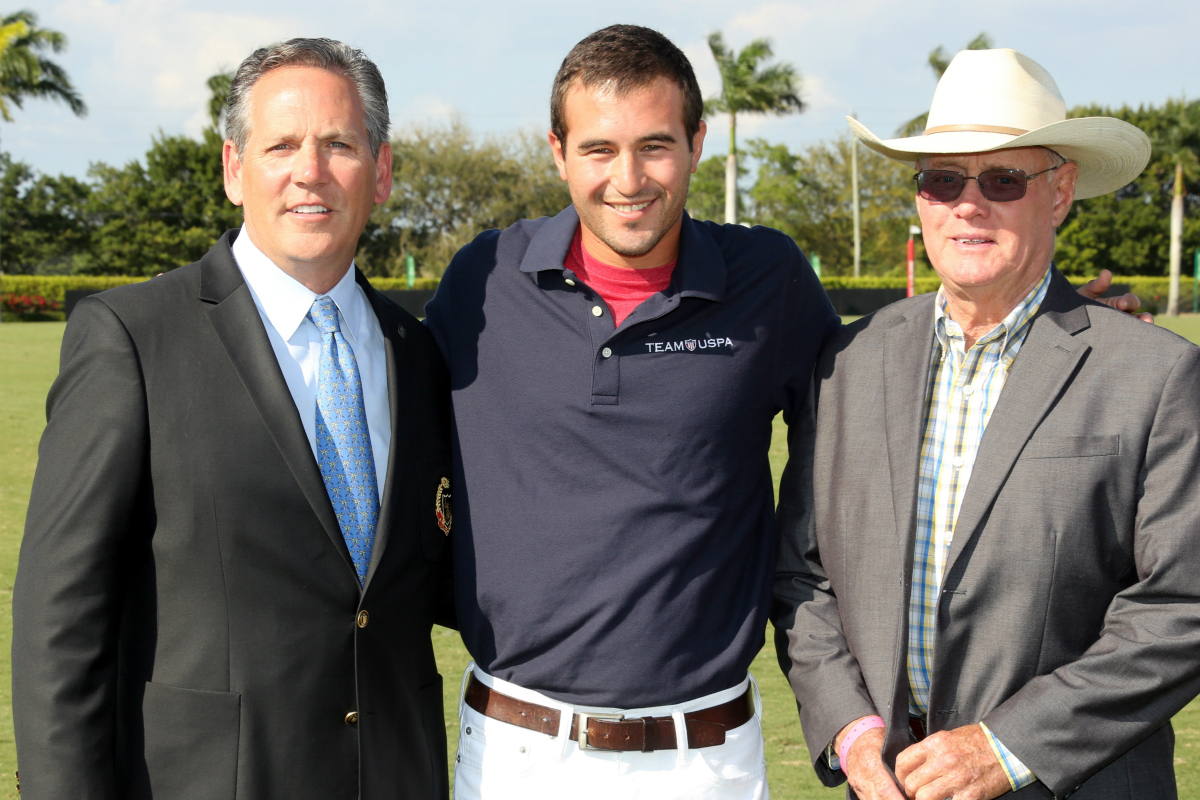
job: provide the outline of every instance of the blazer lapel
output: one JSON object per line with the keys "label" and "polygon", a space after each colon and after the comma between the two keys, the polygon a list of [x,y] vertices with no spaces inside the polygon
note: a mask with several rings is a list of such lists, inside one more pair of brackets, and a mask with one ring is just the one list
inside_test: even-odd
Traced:
{"label": "blazer lapel", "polygon": [[927,302],[916,302],[906,316],[896,322],[885,338],[884,355],[884,405],[887,449],[891,478],[891,486],[900,552],[906,554],[905,574],[911,572],[911,546],[914,539],[918,470],[933,336],[933,295]]}
{"label": "blazer lapel", "polygon": [[411,354],[406,344],[407,336],[411,334],[402,318],[395,311],[393,304],[372,287],[361,271],[356,271],[356,280],[363,289],[379,321],[384,338],[387,369],[387,381],[391,426],[391,440],[387,462],[387,476],[381,490],[380,511],[372,553],[364,588],[368,586],[383,556],[393,524],[398,487],[403,485],[401,474],[409,463],[409,427],[403,422],[410,418],[409,408],[410,394],[399,390],[402,377],[412,375]]}
{"label": "blazer lapel", "polygon": [[928,299],[914,302],[903,318],[895,322],[885,337],[882,369],[884,373],[883,391],[884,419],[898,549],[901,555],[898,611],[893,656],[892,717],[889,721],[889,752],[907,744],[901,719],[906,716],[908,683],[905,676],[905,655],[907,651],[909,594],[906,581],[912,573],[915,536],[917,487],[921,441],[924,431],[924,413],[934,332],[933,294]]}
{"label": "blazer lapel", "polygon": [[1047,295],[1015,360],[984,434],[955,525],[955,533],[945,569],[948,575],[968,543],[977,534],[983,520],[1025,445],[1062,392],[1090,347],[1073,335],[1089,326],[1085,302],[1062,276],[1055,272]]}
{"label": "blazer lapel", "polygon": [[229,249],[233,236],[228,233],[201,262],[201,300],[214,304],[207,312],[208,318],[239,378],[317,518],[357,584],[352,561],[293,398],[280,369],[257,308]]}

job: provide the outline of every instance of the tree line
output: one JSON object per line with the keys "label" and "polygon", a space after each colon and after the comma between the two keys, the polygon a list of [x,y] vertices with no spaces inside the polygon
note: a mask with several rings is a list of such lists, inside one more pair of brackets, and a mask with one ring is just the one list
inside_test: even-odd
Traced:
{"label": "tree line", "polygon": [[[44,175],[0,151],[0,271],[12,274],[151,275],[198,259],[223,231],[241,224],[241,211],[226,200],[222,183],[220,117],[232,74],[210,77],[209,123],[198,138],[164,134],[154,138],[143,160],[117,167],[95,162],[85,178]],[[410,126],[394,137],[394,190],[390,199],[376,209],[359,242],[356,262],[369,276],[402,277],[410,255],[424,277],[438,278],[455,251],[483,229],[506,227],[521,218],[555,214],[571,201],[540,130],[501,136],[477,136],[457,119],[441,125]],[[714,32],[708,42],[721,76],[721,94],[706,101],[706,114],[728,114],[729,154],[704,159],[693,179],[687,210],[696,218],[768,225],[789,234],[830,275],[851,275],[853,262],[852,142],[849,135],[796,150],[758,138],[736,145],[737,115],[802,111],[800,74],[789,64],[765,64],[772,55],[769,40],[755,40],[736,53]],[[1077,202],[1059,232],[1057,262],[1066,274],[1091,275],[1106,267],[1119,275],[1167,275],[1172,245],[1171,225],[1185,260],[1200,243],[1200,221],[1193,212],[1200,198],[1200,101],[1177,100],[1134,108],[1076,107],[1070,116],[1112,115],[1141,127],[1154,144],[1152,160],[1137,180],[1116,193]],[[903,275],[909,226],[918,224],[913,198],[912,168],[860,147],[858,151],[863,275]],[[45,55],[65,48],[63,34],[38,27],[35,13],[25,10],[0,18],[0,119],[28,97],[57,99],[82,116],[87,109],[63,70]],[[950,60],[940,46],[929,54],[929,67],[940,77]],[[923,114],[906,123],[898,135],[908,135],[925,127]],[[918,239],[918,275],[932,275]],[[991,40],[982,32],[967,49],[989,48]],[[720,146],[714,129],[709,144]]]}
{"label": "tree line", "polygon": [[[12,274],[153,274],[198,259],[224,230],[241,225],[241,211],[225,199],[220,160],[222,138],[211,125],[197,139],[179,135],[156,136],[144,159],[118,167],[95,163],[85,179],[44,175],[0,153],[0,224],[3,271]],[[376,209],[360,241],[357,262],[369,276],[403,276],[407,256],[413,254],[421,275],[439,277],[455,251],[483,229],[506,226],[521,218],[555,214],[571,202],[541,135],[530,132],[501,137],[475,135],[460,121],[411,128],[395,136],[394,194]],[[1156,142],[1152,161],[1138,179],[1117,193],[1077,202],[1058,234],[1058,264],[1067,274],[1090,275],[1105,267],[1117,274],[1166,275],[1168,270],[1169,226],[1177,163],[1164,142],[1181,112],[1200,118],[1200,101],[1171,101],[1161,106],[1112,109],[1080,106],[1072,115],[1112,115],[1140,126]],[[852,200],[850,188],[850,139],[845,137],[794,150],[783,144],[752,138],[742,149],[748,160],[739,165],[738,220],[775,227],[793,237],[805,252],[819,257],[825,275],[848,275],[852,269]],[[908,227],[916,223],[911,167],[859,148],[864,275],[903,275]],[[687,209],[697,219],[724,219],[726,156],[704,158],[693,180]],[[1200,243],[1200,175],[1185,169],[1183,247],[1187,258]],[[918,246],[919,275],[930,271]]]}
{"label": "tree line", "polygon": [[[1169,273],[1170,215],[1178,186],[1182,197],[1184,273],[1189,274],[1192,254],[1200,245],[1200,169],[1191,168],[1179,152],[1200,151],[1200,100],[1169,100],[1160,106],[1118,107],[1080,106],[1071,110],[1070,116],[1114,116],[1138,126],[1150,136],[1153,146],[1151,161],[1136,180],[1116,193],[1076,202],[1058,233],[1056,263],[1067,275],[1094,275],[1105,267],[1117,275],[1165,276]],[[847,275],[852,273],[852,199],[850,175],[850,135],[797,150],[760,140],[751,140],[744,149],[755,165],[753,172],[742,169],[737,215],[738,220],[775,227],[793,237],[806,253],[819,255],[824,275]],[[893,161],[860,147],[858,152],[864,275],[903,275],[906,268],[906,244],[909,225],[919,225],[914,203],[913,166]],[[689,212],[707,219],[723,219],[725,156],[705,158],[693,180]],[[918,275],[932,274],[917,239]]]}
{"label": "tree line", "polygon": [[[94,163],[85,178],[44,175],[0,152],[0,257],[4,273],[12,274],[152,275],[198,259],[225,230],[242,225],[242,212],[225,198],[221,162],[222,137],[212,125],[197,139],[179,135],[156,136],[143,159],[118,167]],[[416,126],[394,137],[394,190],[388,202],[377,207],[359,242],[356,262],[370,276],[404,276],[407,256],[412,254],[423,276],[438,277],[455,251],[483,229],[508,226],[518,219],[557,213],[571,201],[565,185],[559,179],[543,139],[530,133],[501,137],[476,136],[460,121],[438,126]]]}

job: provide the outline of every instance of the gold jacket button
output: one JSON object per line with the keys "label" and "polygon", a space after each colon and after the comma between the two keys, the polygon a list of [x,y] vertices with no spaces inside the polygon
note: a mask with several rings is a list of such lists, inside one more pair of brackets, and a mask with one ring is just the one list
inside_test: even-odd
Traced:
{"label": "gold jacket button", "polygon": [[357,617],[357,624],[359,628],[364,628],[367,626],[369,619],[369,613],[365,610],[361,610]]}
{"label": "gold jacket button", "polygon": [[346,714],[345,719],[346,724],[351,725],[357,724],[359,717],[358,712],[352,711]]}

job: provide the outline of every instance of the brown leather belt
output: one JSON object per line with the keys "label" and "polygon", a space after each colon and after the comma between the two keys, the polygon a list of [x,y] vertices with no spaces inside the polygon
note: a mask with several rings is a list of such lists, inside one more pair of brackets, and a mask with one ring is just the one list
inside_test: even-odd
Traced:
{"label": "brown leather belt", "polygon": [[[648,752],[677,748],[675,725],[672,717],[644,717],[627,719],[618,715],[575,713],[573,717],[569,735],[583,749]],[[471,675],[464,696],[466,704],[484,716],[554,737],[558,734],[560,719],[559,710],[513,698],[491,689]],[[743,725],[754,716],[754,703],[752,687],[748,687],[746,693],[728,702],[709,708],[686,713],[684,717],[689,748],[711,747],[725,743],[725,732]]]}

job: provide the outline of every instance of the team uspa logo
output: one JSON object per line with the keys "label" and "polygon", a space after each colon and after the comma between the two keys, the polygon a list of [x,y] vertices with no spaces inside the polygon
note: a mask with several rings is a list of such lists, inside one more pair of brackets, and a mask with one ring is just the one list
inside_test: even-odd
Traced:
{"label": "team uspa logo", "polygon": [[719,336],[712,338],[677,340],[676,341],[660,340],[648,341],[643,343],[647,353],[680,352],[684,351],[693,352],[721,348],[733,348],[734,344],[731,338],[726,336]]}
{"label": "team uspa logo", "polygon": [[435,504],[435,514],[439,528],[445,535],[449,535],[451,531],[452,521],[451,494],[449,490],[450,484],[448,478],[442,477],[436,493]]}

